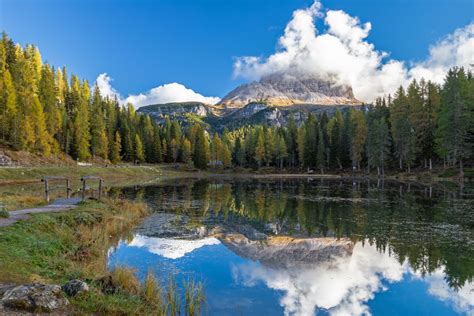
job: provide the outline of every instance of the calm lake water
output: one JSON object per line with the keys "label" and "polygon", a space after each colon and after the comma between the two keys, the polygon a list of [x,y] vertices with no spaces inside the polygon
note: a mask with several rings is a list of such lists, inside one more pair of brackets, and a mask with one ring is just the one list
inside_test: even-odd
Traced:
{"label": "calm lake water", "polygon": [[123,241],[110,252],[109,267],[124,265],[134,267],[142,279],[151,268],[164,285],[173,274],[178,284],[190,279],[203,281],[206,295],[205,315],[356,315],[363,314],[386,315],[474,315],[474,224],[473,195],[460,195],[458,188],[432,188],[420,185],[380,182],[304,179],[268,180],[191,180],[187,179],[151,186],[116,189],[111,192],[148,203],[154,211],[135,231],[133,237]]}

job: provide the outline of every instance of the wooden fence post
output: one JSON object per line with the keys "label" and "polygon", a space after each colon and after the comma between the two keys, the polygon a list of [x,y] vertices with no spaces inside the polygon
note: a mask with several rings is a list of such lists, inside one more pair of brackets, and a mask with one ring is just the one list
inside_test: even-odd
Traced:
{"label": "wooden fence post", "polygon": [[82,200],[84,201],[85,200],[85,196],[86,192],[85,193],[86,189],[86,179],[82,178],[84,179],[80,179],[83,181],[82,196]]}
{"label": "wooden fence post", "polygon": [[44,179],[45,187],[45,198],[48,203],[50,200],[49,194],[49,190],[48,179]]}
{"label": "wooden fence post", "polygon": [[70,181],[68,177],[66,180],[66,188],[67,198],[69,199],[71,196],[71,194]]}
{"label": "wooden fence post", "polygon": [[99,180],[98,196],[98,199],[101,200],[102,192],[102,181],[103,181],[101,177]]}

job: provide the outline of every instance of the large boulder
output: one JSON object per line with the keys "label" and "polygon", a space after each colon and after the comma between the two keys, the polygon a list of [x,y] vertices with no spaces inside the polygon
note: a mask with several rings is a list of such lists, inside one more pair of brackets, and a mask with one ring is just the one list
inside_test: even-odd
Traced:
{"label": "large boulder", "polygon": [[89,290],[89,286],[83,281],[76,279],[70,281],[63,285],[62,289],[67,295],[71,296],[75,296],[82,293],[90,291]]}
{"label": "large boulder", "polygon": [[65,306],[69,305],[69,301],[65,297],[60,285],[52,285],[38,284],[34,284],[22,285],[16,286],[5,291],[1,300],[4,306],[9,308],[26,310],[34,312],[51,312],[55,310],[64,308]]}

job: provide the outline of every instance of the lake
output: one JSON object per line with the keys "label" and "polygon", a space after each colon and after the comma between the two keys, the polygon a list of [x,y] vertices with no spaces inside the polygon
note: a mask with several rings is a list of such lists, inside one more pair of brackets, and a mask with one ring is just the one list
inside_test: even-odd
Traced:
{"label": "lake", "polygon": [[240,180],[218,179],[200,180],[187,179],[166,182],[162,184],[111,189],[111,194],[149,203],[153,213],[134,231],[133,236],[120,242],[109,254],[109,268],[126,265],[134,268],[142,280],[149,270],[153,270],[163,285],[172,277],[180,287],[183,281],[192,279],[203,282],[206,296],[205,315],[358,315],[363,314],[386,315],[474,315],[474,218],[472,194],[461,194],[457,187],[431,187],[413,183],[327,179],[294,179]]}

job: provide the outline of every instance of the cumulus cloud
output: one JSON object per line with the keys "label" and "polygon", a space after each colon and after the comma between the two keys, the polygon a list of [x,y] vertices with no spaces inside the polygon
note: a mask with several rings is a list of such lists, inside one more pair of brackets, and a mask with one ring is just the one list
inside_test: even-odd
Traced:
{"label": "cumulus cloud", "polygon": [[215,238],[207,238],[191,240],[163,238],[159,238],[136,235],[128,245],[132,247],[146,248],[149,252],[171,259],[178,259],[183,257],[187,254],[204,246],[220,244],[220,241]]}
{"label": "cumulus cloud", "polygon": [[[424,277],[424,281],[428,283],[428,293],[433,296],[453,307],[459,314],[474,315],[474,282],[466,282],[463,286],[456,290],[450,287],[446,282],[445,267],[441,267],[429,275]],[[414,276],[421,279],[421,275],[419,273],[413,272]]]}
{"label": "cumulus cloud", "polygon": [[130,95],[126,97],[122,97],[118,91],[114,89],[111,83],[112,79],[105,73],[98,75],[96,82],[102,95],[111,98],[116,98],[123,104],[132,103],[137,108],[147,105],[160,103],[181,102],[196,101],[211,104],[217,103],[220,99],[217,97],[206,97],[178,83],[169,83],[153,88],[147,92],[136,95]]}
{"label": "cumulus cloud", "polygon": [[367,315],[371,313],[366,303],[373,298],[376,292],[384,290],[383,280],[390,282],[401,281],[408,268],[407,264],[402,265],[394,258],[385,253],[381,253],[373,246],[363,246],[359,243],[355,245],[352,256],[339,257],[329,262],[316,263],[313,267],[304,267],[300,269],[275,269],[254,263],[235,266],[233,271],[235,280],[247,286],[252,286],[262,281],[270,288],[284,292],[280,302],[284,309],[286,315],[314,315],[317,308],[325,309],[332,315]]}
{"label": "cumulus cloud", "polygon": [[[429,57],[425,61],[410,65],[406,62],[390,59],[388,53],[376,49],[367,39],[372,27],[370,23],[362,23],[357,17],[353,17],[341,10],[329,10],[322,13],[320,1],[315,1],[310,8],[296,10],[279,40],[279,47],[275,53],[265,58],[250,56],[239,57],[234,64],[234,75],[250,79],[258,79],[263,76],[278,72],[295,73],[301,75],[307,74],[334,81],[339,84],[350,84],[353,88],[356,97],[368,102],[379,96],[393,92],[400,85],[406,85],[411,79],[424,77],[425,79],[441,82],[447,70],[453,66],[462,66],[467,67],[474,62],[474,23],[457,30],[431,47]],[[319,33],[315,25],[315,20],[319,18],[323,19],[327,29],[323,33]]]}

